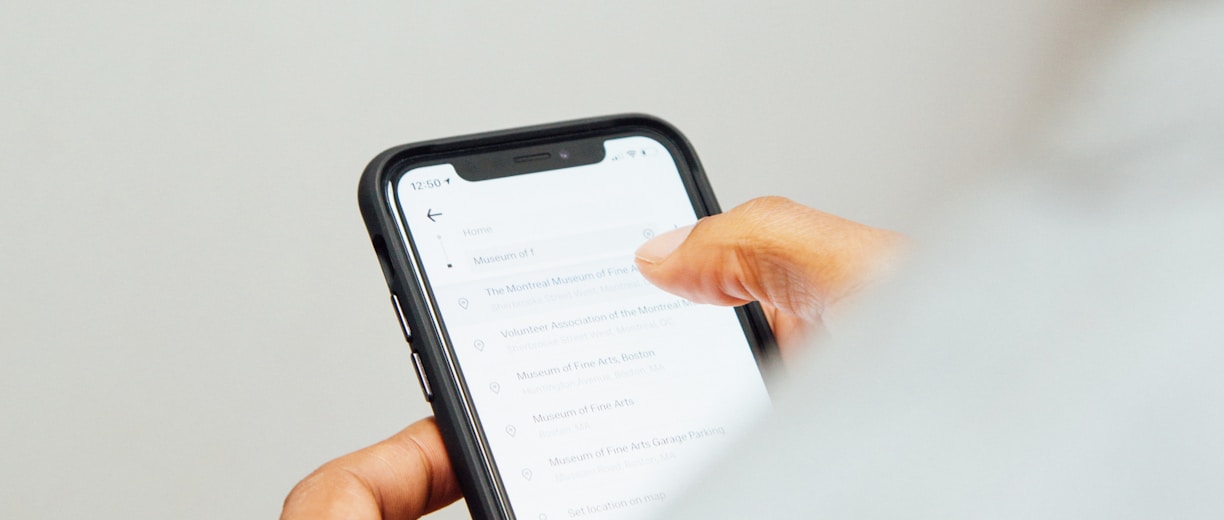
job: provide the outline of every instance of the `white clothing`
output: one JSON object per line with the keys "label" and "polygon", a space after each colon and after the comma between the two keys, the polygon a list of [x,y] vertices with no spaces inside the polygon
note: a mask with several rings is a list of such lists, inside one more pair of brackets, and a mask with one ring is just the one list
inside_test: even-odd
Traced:
{"label": "white clothing", "polygon": [[731,457],[715,466],[705,481],[668,518],[1043,518],[1224,518],[1224,4],[1167,2],[1142,8],[1111,55],[1074,94],[1072,107],[1047,135],[1047,139],[1008,172],[950,203],[927,232],[914,237],[921,250],[895,282],[880,291],[792,374],[790,385],[779,397],[775,415]]}

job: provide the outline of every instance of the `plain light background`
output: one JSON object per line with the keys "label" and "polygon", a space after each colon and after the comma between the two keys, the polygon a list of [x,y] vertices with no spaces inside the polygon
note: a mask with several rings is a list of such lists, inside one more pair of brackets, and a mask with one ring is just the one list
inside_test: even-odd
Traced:
{"label": "plain light background", "polygon": [[[758,195],[779,194],[852,219],[905,231],[929,200],[997,161],[1034,123],[1067,51],[1057,37],[1070,9],[1062,2],[890,1],[737,3],[573,2],[430,3],[402,2],[0,2],[0,485],[0,518],[274,518],[292,484],[328,459],[379,440],[427,413],[357,209],[355,190],[360,171],[375,153],[409,141],[627,111],[656,114],[676,124],[695,143],[725,209]],[[438,516],[465,517],[461,505]]]}

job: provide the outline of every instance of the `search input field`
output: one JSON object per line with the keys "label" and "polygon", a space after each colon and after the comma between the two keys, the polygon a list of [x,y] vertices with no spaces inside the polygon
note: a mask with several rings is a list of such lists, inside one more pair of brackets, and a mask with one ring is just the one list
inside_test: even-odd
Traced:
{"label": "search input field", "polygon": [[643,243],[656,234],[656,229],[648,224],[640,224],[573,235],[480,249],[467,252],[464,259],[474,268],[483,270],[503,268],[513,266],[537,266],[545,263],[558,262],[570,263],[587,259],[621,255],[629,256]]}

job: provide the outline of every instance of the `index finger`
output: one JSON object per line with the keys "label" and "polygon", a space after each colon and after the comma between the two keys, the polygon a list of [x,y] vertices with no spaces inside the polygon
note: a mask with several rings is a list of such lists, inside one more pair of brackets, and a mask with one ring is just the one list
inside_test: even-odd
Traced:
{"label": "index finger", "polygon": [[452,503],[461,496],[439,432],[433,418],[426,418],[411,425],[390,438],[369,447],[328,462],[296,485],[284,502],[281,520],[330,519],[352,519],[369,520],[414,519]]}

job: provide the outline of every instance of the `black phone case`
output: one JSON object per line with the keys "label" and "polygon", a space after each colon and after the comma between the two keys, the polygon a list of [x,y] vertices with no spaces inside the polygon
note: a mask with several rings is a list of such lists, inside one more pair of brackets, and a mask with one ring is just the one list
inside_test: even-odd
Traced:
{"label": "black phone case", "polygon": [[[472,517],[476,519],[497,519],[514,518],[507,501],[485,466],[482,436],[465,412],[470,406],[464,399],[450,368],[457,365],[452,353],[446,351],[442,339],[430,323],[428,298],[417,282],[419,266],[413,264],[407,252],[411,246],[401,236],[389,198],[388,186],[403,169],[405,161],[422,162],[475,149],[484,151],[515,148],[533,142],[634,131],[646,131],[667,139],[677,153],[674,159],[686,166],[696,187],[694,205],[699,217],[717,214],[720,210],[695,152],[685,137],[671,125],[656,117],[640,114],[622,114],[440,139],[397,146],[380,153],[366,167],[359,184],[360,209],[386,277],[394,301],[398,301],[412,352],[419,357],[422,385],[427,381],[432,392],[431,404],[449,456]],[[752,341],[759,365],[776,354],[776,344],[760,305],[754,303],[736,309],[741,322]]]}

